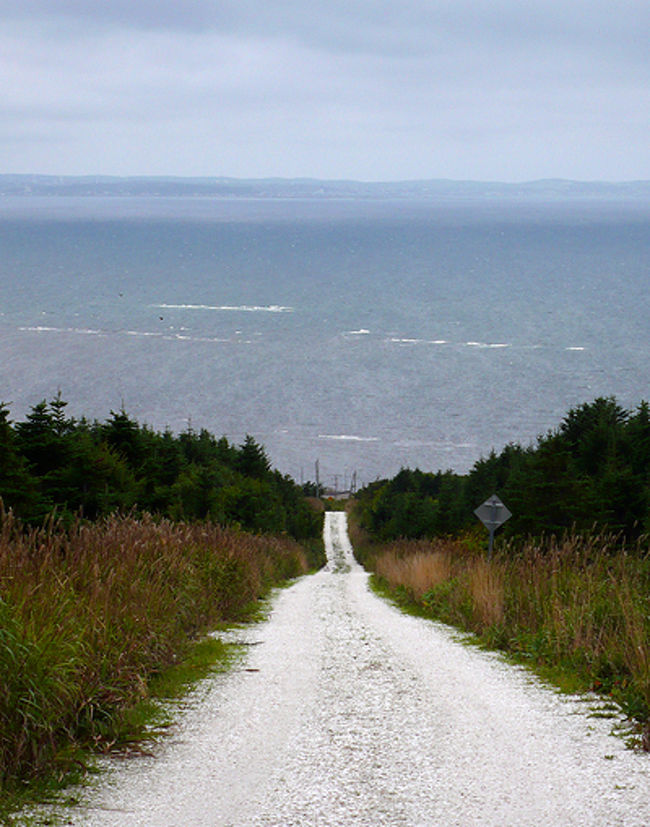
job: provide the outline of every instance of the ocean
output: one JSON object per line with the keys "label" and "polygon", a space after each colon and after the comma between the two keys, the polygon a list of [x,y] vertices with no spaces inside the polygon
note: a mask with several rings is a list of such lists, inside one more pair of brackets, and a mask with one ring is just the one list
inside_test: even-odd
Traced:
{"label": "ocean", "polygon": [[34,404],[62,392],[70,415],[102,419],[119,408],[156,429],[205,428],[238,444],[249,433],[264,445],[274,467],[300,481],[314,478],[318,461],[321,481],[340,489],[394,474],[402,467],[465,472],[480,458],[512,441],[526,445],[559,423],[570,407],[610,394],[630,410],[650,396],[650,203],[643,199],[444,198],[434,199],[5,196],[0,199],[0,399],[9,405],[12,419],[20,421]]}

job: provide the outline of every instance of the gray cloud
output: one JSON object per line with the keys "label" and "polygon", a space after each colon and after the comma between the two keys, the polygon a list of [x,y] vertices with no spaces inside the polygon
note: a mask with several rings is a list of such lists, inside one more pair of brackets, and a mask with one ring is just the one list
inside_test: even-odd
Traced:
{"label": "gray cloud", "polygon": [[[398,177],[648,177],[647,129],[650,106],[647,36],[650,26],[650,4],[643,0],[606,1],[426,0],[308,3],[295,0],[219,2],[204,0],[113,0],[106,2],[75,0],[0,0],[0,147],[8,171],[23,171],[270,175],[313,175],[375,178]],[[52,135],[52,153],[47,154],[47,133]]]}
{"label": "gray cloud", "polygon": [[650,5],[643,0],[619,0],[615,6],[608,0],[531,0],[525,3],[519,0],[403,0],[397,4],[394,0],[330,0],[310,3],[303,0],[278,0],[273,3],[251,0],[134,0],[20,0],[0,0],[0,19],[38,21],[65,28],[90,30],[108,27],[148,31],[195,32],[213,31],[241,36],[292,38],[313,47],[374,51],[384,53],[432,49],[446,40],[494,43],[524,41],[533,43],[562,42],[571,48],[590,47],[605,51],[623,47],[647,58],[647,39],[650,28]]}

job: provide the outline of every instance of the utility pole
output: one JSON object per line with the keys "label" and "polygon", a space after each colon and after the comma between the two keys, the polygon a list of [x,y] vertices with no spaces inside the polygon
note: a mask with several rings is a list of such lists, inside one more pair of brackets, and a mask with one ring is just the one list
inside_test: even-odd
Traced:
{"label": "utility pole", "polygon": [[317,459],[315,463],[316,490],[316,497],[318,498],[320,497],[320,493],[319,470],[319,460]]}

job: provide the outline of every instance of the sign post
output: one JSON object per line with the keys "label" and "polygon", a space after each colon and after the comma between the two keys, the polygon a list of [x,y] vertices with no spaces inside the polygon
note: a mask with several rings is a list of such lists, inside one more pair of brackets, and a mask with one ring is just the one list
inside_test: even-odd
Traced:
{"label": "sign post", "polygon": [[490,558],[492,553],[494,534],[495,530],[509,519],[512,515],[508,509],[495,494],[474,510],[475,515],[480,519],[489,531],[489,541],[488,558]]}

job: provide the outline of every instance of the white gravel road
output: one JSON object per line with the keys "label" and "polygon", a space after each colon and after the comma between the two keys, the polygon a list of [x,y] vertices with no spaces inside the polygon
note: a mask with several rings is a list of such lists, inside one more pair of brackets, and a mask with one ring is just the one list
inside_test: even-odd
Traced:
{"label": "white gravel road", "polygon": [[325,571],[304,578],[276,594],[268,620],[233,634],[246,645],[246,659],[232,672],[206,681],[193,697],[173,733],[158,749],[156,757],[116,762],[99,789],[89,792],[69,823],[123,827],[252,826],[441,825],[553,826],[646,827],[650,824],[650,759],[626,749],[623,740],[610,734],[612,721],[591,717],[589,703],[561,696],[541,686],[524,671],[504,664],[499,657],[459,643],[453,632],[436,624],[402,614],[369,592],[366,575],[353,561],[343,513],[327,513],[326,530],[329,564]]}

